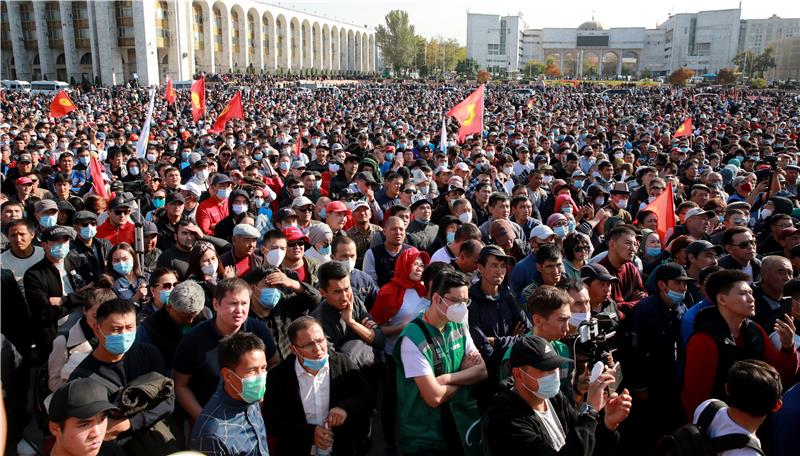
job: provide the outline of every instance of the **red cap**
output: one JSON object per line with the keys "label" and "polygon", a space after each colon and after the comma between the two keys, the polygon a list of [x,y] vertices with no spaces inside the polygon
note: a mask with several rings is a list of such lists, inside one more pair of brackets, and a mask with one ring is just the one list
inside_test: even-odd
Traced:
{"label": "red cap", "polygon": [[139,136],[136,134],[131,134],[128,139],[130,141],[137,141],[139,140]]}
{"label": "red cap", "polygon": [[22,185],[32,184],[34,182],[28,177],[21,177],[16,180],[16,183],[18,183]]}
{"label": "red cap", "polygon": [[283,233],[286,237],[288,242],[293,242],[299,240],[303,240],[306,244],[310,244],[309,237],[305,236],[300,228],[294,226],[290,226],[283,229]]}
{"label": "red cap", "polygon": [[329,203],[326,207],[326,213],[341,212],[350,212],[344,202],[338,200],[334,200]]}

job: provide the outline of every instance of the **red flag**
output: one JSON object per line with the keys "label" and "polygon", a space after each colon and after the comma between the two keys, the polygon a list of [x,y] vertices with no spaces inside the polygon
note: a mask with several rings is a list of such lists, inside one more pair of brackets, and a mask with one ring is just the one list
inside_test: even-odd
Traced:
{"label": "red flag", "polygon": [[693,130],[692,121],[692,117],[688,118],[679,126],[674,135],[674,139],[675,138],[686,136],[690,136]]}
{"label": "red flag", "polygon": [[452,108],[446,115],[456,118],[460,125],[458,133],[458,141],[463,142],[467,135],[482,132],[483,126],[484,90],[484,85],[482,85],[472,93],[463,101]]}
{"label": "red flag", "polygon": [[666,247],[667,241],[674,231],[676,221],[675,217],[674,198],[673,191],[671,183],[667,183],[666,190],[652,202],[639,211],[650,211],[655,213],[658,218],[658,222],[657,231],[661,239],[662,246]]}
{"label": "red flag", "polygon": [[66,91],[62,90],[52,99],[50,106],[50,116],[54,118],[60,118],[77,109],[76,107],[69,97]]}
{"label": "red flag", "polygon": [[302,129],[298,134],[294,153],[296,157],[300,158],[302,151]]}
{"label": "red flag", "polygon": [[168,75],[167,79],[165,93],[165,99],[168,105],[174,104],[176,99],[176,93],[174,88],[170,77]]}
{"label": "red flag", "polygon": [[106,189],[101,168],[96,154],[92,154],[89,167],[92,180],[94,193],[104,199],[110,199]]}
{"label": "red flag", "polygon": [[224,130],[226,122],[233,119],[243,119],[244,116],[243,111],[243,107],[240,92],[237,92],[217,118],[209,132],[218,133]]}
{"label": "red flag", "polygon": [[192,113],[193,119],[196,123],[203,115],[205,110],[205,81],[204,76],[191,84],[191,91]]}

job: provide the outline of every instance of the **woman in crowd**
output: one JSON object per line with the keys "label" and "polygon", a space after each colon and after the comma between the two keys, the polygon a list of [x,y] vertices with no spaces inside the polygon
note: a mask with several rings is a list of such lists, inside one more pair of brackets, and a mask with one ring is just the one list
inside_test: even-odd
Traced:
{"label": "woman in crowd", "polygon": [[129,300],[135,303],[141,303],[148,296],[147,283],[147,278],[143,273],[136,254],[132,247],[127,242],[123,242],[113,247],[110,251],[107,262],[107,270],[114,279],[113,289],[119,298]]}

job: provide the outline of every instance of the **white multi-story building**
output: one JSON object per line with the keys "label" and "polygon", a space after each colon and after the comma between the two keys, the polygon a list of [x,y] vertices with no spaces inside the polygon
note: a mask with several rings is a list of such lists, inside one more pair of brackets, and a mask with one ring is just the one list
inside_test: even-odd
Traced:
{"label": "white multi-story building", "polygon": [[219,73],[237,71],[297,72],[306,69],[359,73],[375,72],[376,53],[375,34],[373,29],[252,0],[74,1],[70,0],[40,1],[0,0],[0,73],[3,78],[24,80],[55,79],[68,81],[99,78],[104,85],[119,84],[135,77],[144,85],[157,84],[168,75],[174,80],[189,80],[195,72]]}
{"label": "white multi-story building", "polygon": [[595,20],[586,22],[575,28],[555,28],[529,29],[521,16],[503,16],[484,14],[468,14],[467,45],[467,56],[489,70],[509,72],[523,71],[527,62],[532,60],[543,63],[552,61],[566,77],[636,75],[646,70],[653,74],[666,74],[685,66],[699,73],[716,73],[719,69],[732,66],[732,60],[739,51],[748,50],[759,53],[772,41],[800,35],[800,19],[783,19],[776,17],[760,20],[742,20],[740,8],[673,15],[653,30],[643,27],[607,28]]}

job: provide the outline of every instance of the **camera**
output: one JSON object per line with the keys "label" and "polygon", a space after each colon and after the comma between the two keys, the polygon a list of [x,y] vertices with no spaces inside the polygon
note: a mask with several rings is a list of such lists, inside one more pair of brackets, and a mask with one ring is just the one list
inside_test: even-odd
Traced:
{"label": "camera", "polygon": [[576,356],[581,356],[589,359],[589,366],[600,360],[604,365],[608,363],[612,354],[617,348],[616,334],[620,323],[618,317],[615,313],[604,312],[596,314],[589,320],[583,322],[579,327],[578,337],[575,346]]}

